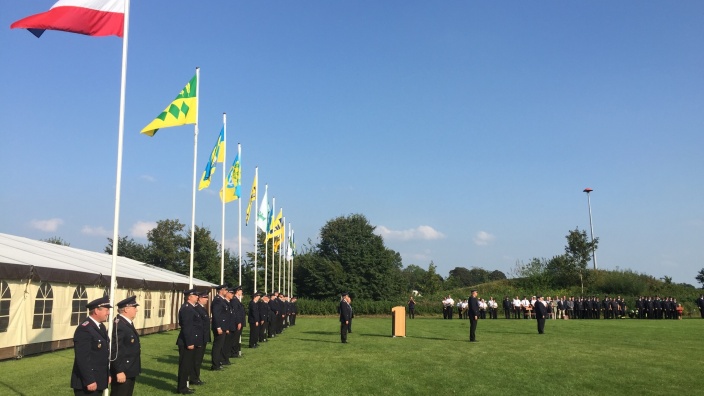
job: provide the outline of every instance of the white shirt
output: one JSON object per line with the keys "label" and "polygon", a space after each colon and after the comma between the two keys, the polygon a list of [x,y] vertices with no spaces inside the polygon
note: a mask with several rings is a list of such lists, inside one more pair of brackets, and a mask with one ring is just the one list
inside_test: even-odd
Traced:
{"label": "white shirt", "polygon": [[513,306],[518,307],[522,306],[521,305],[521,301],[517,298],[513,300]]}

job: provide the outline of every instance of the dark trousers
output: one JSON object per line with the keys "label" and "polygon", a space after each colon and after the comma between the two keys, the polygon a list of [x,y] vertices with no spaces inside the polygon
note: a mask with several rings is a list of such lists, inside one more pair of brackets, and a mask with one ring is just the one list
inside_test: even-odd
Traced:
{"label": "dark trousers", "polygon": [[350,318],[350,320],[348,322],[348,333],[352,333],[352,318]]}
{"label": "dark trousers", "polygon": [[103,390],[98,390],[91,392],[87,391],[84,389],[74,389],[74,395],[77,396],[85,396],[83,395],[90,396],[101,396],[103,392]]}
{"label": "dark trousers", "polygon": [[111,387],[110,396],[132,396],[134,391],[135,381],[136,378],[126,378],[126,381],[123,383],[118,383],[114,377],[111,383]]}
{"label": "dark trousers", "polygon": [[470,341],[476,341],[476,333],[477,323],[478,321],[476,316],[471,316],[471,313],[470,316]]}
{"label": "dark trousers", "polygon": [[211,368],[217,368],[223,363],[224,359],[223,351],[224,345],[226,339],[226,335],[224,330],[222,334],[218,334],[216,329],[213,333],[213,343],[211,353]]}
{"label": "dark trousers", "polygon": [[409,317],[410,319],[414,319],[415,312],[414,308],[409,308]]}
{"label": "dark trousers", "polygon": [[545,319],[544,317],[542,318],[537,318],[538,333],[541,334],[545,333],[544,332]]}
{"label": "dark trousers", "polygon": [[[271,322],[265,322],[262,324],[260,323],[259,329],[259,333],[258,338],[259,342],[264,342],[267,338],[267,330],[272,328],[271,327]],[[269,336],[270,335],[274,333],[268,332]]]}
{"label": "dark trousers", "polygon": [[249,347],[253,347],[258,344],[259,330],[259,326],[255,324],[250,324]]}
{"label": "dark trousers", "polygon": [[290,326],[295,326],[295,324],[296,314],[291,314],[289,318]]}
{"label": "dark trousers", "polygon": [[510,319],[510,310],[508,309],[504,309],[505,318],[508,319]]}
{"label": "dark trousers", "polygon": [[193,374],[191,377],[196,381],[200,380],[200,374],[201,368],[205,353],[207,342],[206,345],[195,349],[193,369]]}
{"label": "dark trousers", "polygon": [[343,343],[347,343],[348,323],[341,321],[340,331],[341,335],[341,342]]}
{"label": "dark trousers", "polygon": [[225,340],[222,352],[223,358],[223,362],[228,363],[229,363],[229,359],[232,355],[232,348],[235,341],[234,335],[235,335],[234,331],[233,330],[229,330],[225,337]]}
{"label": "dark trousers", "polygon": [[188,389],[187,382],[190,378],[193,372],[193,367],[195,355],[195,349],[190,350],[185,346],[179,345],[179,356],[178,379],[178,387],[177,389],[179,392]]}
{"label": "dark trousers", "polygon": [[235,330],[231,332],[232,336],[232,341],[230,349],[230,357],[236,357],[240,355],[241,353],[241,340],[242,328],[238,329],[240,330]]}

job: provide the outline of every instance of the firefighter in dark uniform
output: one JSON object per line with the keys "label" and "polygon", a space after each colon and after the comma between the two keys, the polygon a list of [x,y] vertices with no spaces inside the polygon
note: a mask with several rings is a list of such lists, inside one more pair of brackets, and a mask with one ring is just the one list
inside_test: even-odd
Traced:
{"label": "firefighter in dark uniform", "polygon": [[235,315],[232,306],[232,301],[234,298],[235,291],[234,288],[228,288],[225,297],[227,304],[228,310],[226,324],[226,335],[222,355],[223,353],[222,364],[226,366],[231,365],[230,359],[231,355],[231,350],[234,344],[234,339],[236,327],[235,319]]}
{"label": "firefighter in dark uniform", "polygon": [[242,287],[239,285],[233,288],[234,292],[235,292],[234,297],[230,302],[230,304],[234,318],[235,325],[234,330],[233,344],[231,348],[231,352],[230,357],[238,358],[241,357],[241,336],[246,323],[246,315],[244,306],[241,301],[243,292],[242,291]]}
{"label": "firefighter in dark uniform", "polygon": [[210,318],[207,307],[209,296],[209,292],[201,292],[198,296],[198,300],[195,306],[196,311],[200,317],[203,335],[202,346],[201,348],[196,348],[193,374],[192,378],[196,378],[189,384],[194,385],[202,385],[206,383],[200,379],[200,375],[202,363],[204,359],[205,350],[207,345],[211,340],[210,331]]}
{"label": "firefighter in dark uniform", "polygon": [[258,302],[259,310],[260,325],[258,342],[267,342],[269,338],[273,338],[274,336],[273,327],[274,323],[272,320],[273,316],[273,312],[271,302],[270,303],[271,294],[264,294]]}
{"label": "firefighter in dark uniform", "polygon": [[257,348],[257,345],[259,337],[259,326],[260,328],[259,309],[258,303],[262,294],[256,291],[252,296],[252,298],[248,306],[248,322],[250,326],[249,347],[252,348]]}
{"label": "firefighter in dark uniform", "polygon": [[218,294],[214,298],[211,304],[213,342],[211,354],[211,370],[222,370],[222,366],[224,354],[224,346],[226,338],[227,328],[227,322],[229,307],[225,298],[227,285],[220,285],[215,288]]}
{"label": "firefighter in dark uniform", "polygon": [[290,326],[295,326],[296,318],[296,316],[298,312],[296,302],[297,304],[297,299],[294,295],[291,300],[291,307],[290,322]]}
{"label": "firefighter in dark uniform", "polygon": [[110,368],[111,376],[111,390],[110,394],[114,396],[131,396],[134,391],[136,377],[141,373],[141,361],[140,356],[141,350],[140,346],[139,335],[133,323],[137,313],[137,309],[136,296],[131,296],[117,303],[118,313],[114,320],[112,339],[111,355],[112,355]]}
{"label": "firefighter in dark uniform", "polygon": [[109,346],[109,339],[107,329],[103,323],[108,320],[111,306],[108,297],[103,297],[92,301],[85,306],[89,311],[89,316],[76,328],[73,339],[74,345],[74,361],[71,379],[71,385],[75,395],[98,395],[107,388],[110,382],[110,378],[108,366],[110,357]]}
{"label": "firefighter in dark uniform", "polygon": [[177,343],[179,351],[178,386],[177,393],[184,394],[191,394],[195,392],[188,387],[188,380],[192,382],[197,379],[193,375],[196,352],[196,348],[203,348],[203,327],[201,323],[201,319],[196,310],[195,305],[198,299],[198,293],[194,288],[183,292],[187,300],[179,309],[179,318],[180,332],[178,336]]}

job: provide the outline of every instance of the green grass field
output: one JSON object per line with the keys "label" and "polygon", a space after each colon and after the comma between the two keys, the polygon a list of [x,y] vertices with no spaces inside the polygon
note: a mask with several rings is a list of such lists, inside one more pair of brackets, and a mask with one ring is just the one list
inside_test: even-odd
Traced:
{"label": "green grass field", "polygon": [[[704,320],[547,320],[545,335],[537,335],[535,320],[480,320],[477,333],[478,343],[468,343],[468,321],[419,318],[407,322],[407,338],[392,338],[390,318],[355,318],[348,344],[340,344],[337,318],[301,317],[296,326],[255,350],[243,349],[244,358],[233,360],[233,365],[220,372],[209,372],[205,363],[202,375],[205,385],[196,387],[196,395],[274,395],[638,395],[685,395],[704,394]],[[74,350],[65,350],[13,361],[0,362],[0,395],[72,395],[69,385]],[[142,337],[142,375],[138,377],[135,394],[155,396],[175,393],[178,353],[175,344],[177,331]]]}

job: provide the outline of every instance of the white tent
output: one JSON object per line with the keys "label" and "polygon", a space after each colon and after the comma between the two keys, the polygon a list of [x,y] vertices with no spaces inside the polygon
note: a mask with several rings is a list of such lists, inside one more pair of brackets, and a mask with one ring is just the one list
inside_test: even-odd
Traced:
{"label": "white tent", "polygon": [[[73,346],[72,339],[75,328],[86,315],[85,303],[105,295],[109,292],[112,256],[104,253],[93,252],[0,233],[0,359],[11,358]],[[134,326],[144,334],[178,328],[177,312],[183,300],[181,292],[189,287],[189,277],[124,257],[119,257],[117,263],[117,286],[115,302],[135,294],[140,307]],[[193,278],[193,286],[200,290],[209,290],[215,285]]]}

